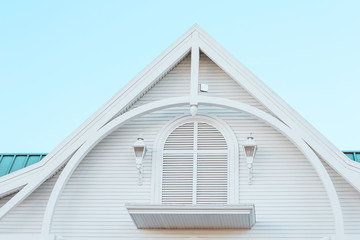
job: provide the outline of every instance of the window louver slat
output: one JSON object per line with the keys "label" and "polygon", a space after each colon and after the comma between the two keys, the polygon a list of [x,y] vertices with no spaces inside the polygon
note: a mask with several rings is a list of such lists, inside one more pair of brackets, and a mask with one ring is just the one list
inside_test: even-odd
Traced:
{"label": "window louver slat", "polygon": [[193,141],[194,135],[193,136],[194,127],[194,123],[187,123],[175,129],[172,133],[171,133],[166,141],[164,148],[165,152],[167,150],[193,150],[193,145],[194,139]]}
{"label": "window louver slat", "polygon": [[199,122],[198,125],[198,150],[225,150],[227,149],[227,145],[225,139],[221,133],[221,132],[212,126],[206,123],[203,123]]}
{"label": "window louver slat", "polygon": [[193,155],[192,151],[193,147],[193,139],[194,123],[188,123],[179,127],[172,132],[167,139],[164,146],[163,163],[162,192],[162,203],[165,204],[177,204],[175,203],[191,204],[193,197]]}
{"label": "window louver slat", "polygon": [[206,153],[202,153],[198,152],[198,164],[197,169],[198,173],[197,178],[197,204],[207,204],[220,203],[227,204],[227,196],[228,168],[227,153],[220,154],[214,155],[209,155]]}
{"label": "window louver slat", "polygon": [[180,126],[171,133],[165,143],[163,151],[163,165],[162,188],[162,204],[190,204],[194,203],[199,204],[226,204],[228,199],[228,164],[227,145],[224,137],[217,129],[207,123],[199,122],[191,122]]}

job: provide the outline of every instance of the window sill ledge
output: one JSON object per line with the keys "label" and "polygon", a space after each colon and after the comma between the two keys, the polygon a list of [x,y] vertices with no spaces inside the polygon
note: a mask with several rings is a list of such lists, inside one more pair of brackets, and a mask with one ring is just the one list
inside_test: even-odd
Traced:
{"label": "window sill ledge", "polygon": [[255,210],[255,206],[252,204],[206,205],[180,205],[142,204],[125,204],[126,207],[137,228],[142,229],[245,229],[249,229],[256,223]]}

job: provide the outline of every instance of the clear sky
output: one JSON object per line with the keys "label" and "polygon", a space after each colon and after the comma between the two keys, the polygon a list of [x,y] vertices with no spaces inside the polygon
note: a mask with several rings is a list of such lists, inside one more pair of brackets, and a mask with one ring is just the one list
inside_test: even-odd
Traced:
{"label": "clear sky", "polygon": [[338,147],[343,150],[360,150],[360,1],[283,0],[243,1],[185,1],[0,1],[0,152],[49,152],[55,147],[163,51],[195,23],[199,25]]}

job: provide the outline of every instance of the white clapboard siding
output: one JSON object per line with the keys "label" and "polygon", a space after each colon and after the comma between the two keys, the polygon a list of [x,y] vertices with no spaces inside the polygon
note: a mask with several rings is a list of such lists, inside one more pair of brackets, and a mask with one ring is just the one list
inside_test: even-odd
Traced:
{"label": "white clapboard siding", "polygon": [[[65,187],[55,211],[52,232],[73,240],[106,239],[187,239],[193,237],[208,239],[244,239],[261,240],[298,239],[317,240],[334,233],[334,223],[329,202],[324,187],[311,165],[300,152],[287,138],[264,122],[246,114],[220,108],[200,106],[199,113],[223,119],[233,130],[240,145],[251,132],[259,145],[254,164],[253,184],[248,186],[248,170],[246,166],[244,153],[240,149],[239,180],[239,203],[255,203],[257,224],[250,230],[137,230],[124,206],[125,203],[149,203],[151,199],[151,189],[152,164],[160,159],[151,159],[156,136],[169,121],[189,113],[189,108],[173,108],[148,114],[134,120],[115,131],[99,143],[83,160],[73,174]],[[36,233],[40,231],[42,217],[55,177],[44,184],[4,218],[0,222],[0,233]],[[237,84],[208,58],[201,53],[200,62],[200,82],[210,85],[207,95],[233,99],[264,109],[259,102]],[[188,95],[190,82],[190,57],[188,56],[172,70],[140,99],[133,107],[153,101],[171,97]],[[347,233],[359,233],[359,225],[360,213],[358,209],[359,194],[335,173],[334,177],[343,207]],[[138,186],[138,178],[132,146],[139,134],[142,134],[147,145],[147,151],[144,161],[143,185]]]}
{"label": "white clapboard siding", "polygon": [[170,97],[177,97],[182,96],[189,95],[190,89],[190,77],[191,61],[191,57],[189,53],[185,58],[181,61],[167,74],[154,86],[143,96],[132,106],[134,108],[149,102],[160,100]]}
{"label": "white clapboard siding", "polygon": [[10,194],[1,198],[0,199],[0,207],[1,207],[6,204],[6,202],[12,198],[17,192]]}
{"label": "white clapboard siding", "polygon": [[[318,239],[334,233],[334,224],[330,206],[324,187],[311,165],[293,144],[279,132],[258,119],[245,114],[219,108],[198,109],[200,114],[208,113],[226,121],[234,131],[240,144],[251,131],[258,144],[259,148],[254,165],[254,172],[253,185],[248,185],[248,174],[242,150],[240,154],[240,203],[255,203],[257,221],[252,230],[137,230],[124,206],[125,203],[150,203],[151,195],[151,163],[159,159],[151,159],[153,144],[158,133],[170,120],[185,113],[189,109],[174,108],[149,114],[135,120],[115,131],[98,144],[86,157],[76,170],[66,186],[56,209],[52,232],[70,239],[183,239],[194,237],[209,239],[257,239],[261,240],[278,239]],[[144,177],[142,186],[138,186],[137,179],[137,173],[131,145],[140,132],[143,136],[148,148],[144,162]]]}
{"label": "white clapboard siding", "polygon": [[[229,76],[209,58],[203,53],[200,54],[199,69],[199,83],[208,84],[209,88],[209,92],[199,92],[200,95],[227,98],[233,100],[241,101],[242,102],[258,108],[270,113],[270,111]],[[154,101],[163,99],[169,97],[185,96],[190,94],[190,79],[191,59],[191,55],[189,54],[163,78],[155,85],[131,107],[133,108]]]}
{"label": "white clapboard siding", "polygon": [[338,194],[344,217],[345,227],[345,234],[360,234],[360,193],[357,191],[348,183],[334,170],[324,161],[321,161],[326,168],[334,184]]}
{"label": "white clapboard siding", "polygon": [[263,110],[269,113],[269,110],[260,103],[250,94],[241,86],[236,82],[228,75],[217,65],[209,58],[203,53],[200,54],[199,79],[199,84],[208,84],[208,92],[200,92],[200,95],[226,98],[234,100],[240,101]]}
{"label": "white clapboard siding", "polygon": [[[0,220],[0,234],[12,234],[10,233],[33,234],[40,233],[42,224],[43,216],[47,202],[53,187],[60,173],[57,173],[56,175],[49,179],[45,182],[26,199],[18,206],[13,210],[8,213],[4,218]],[[15,193],[0,200],[2,204],[11,198]]]}

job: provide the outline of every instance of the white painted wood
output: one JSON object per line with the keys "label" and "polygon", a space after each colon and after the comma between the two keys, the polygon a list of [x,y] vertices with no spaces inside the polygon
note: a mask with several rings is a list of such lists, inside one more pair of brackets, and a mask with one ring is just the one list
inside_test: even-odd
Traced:
{"label": "white painted wood", "polygon": [[189,103],[189,98],[185,97],[176,98],[168,99],[151,103],[141,106],[123,114],[112,121],[106,125],[97,132],[83,144],[80,148],[69,161],[60,175],[58,180],[54,187],[50,196],[48,204],[46,207],[42,228],[42,234],[49,234],[50,232],[53,216],[54,210],[61,193],[65,185],[70,177],[81,161],[94,146],[116,128],[121,126],[126,122],[134,118],[153,111],[169,106],[174,106],[184,105],[184,103]]}
{"label": "white painted wood", "polygon": [[197,98],[199,90],[198,91],[199,79],[199,61],[200,55],[199,57],[200,52],[199,47],[199,37],[197,32],[192,33],[192,39],[191,58],[191,85],[190,98],[191,96],[190,105],[192,106],[196,106],[197,104]]}
{"label": "white painted wood", "polygon": [[208,84],[202,84],[204,83],[200,84],[200,92],[208,92]]}
{"label": "white painted wood", "polygon": [[355,234],[360,235],[360,193],[355,189],[347,182],[333,169],[324,161],[322,160],[323,165],[325,166],[333,182],[338,193],[339,198],[344,217],[344,223],[345,233],[350,235]]}
{"label": "white painted wood", "polygon": [[198,28],[200,39],[200,49],[229,75],[249,92],[265,106],[276,116],[292,128],[322,156],[325,160],[329,164],[335,169],[360,192],[360,179],[359,175],[360,171],[360,165],[355,163],[346,157],[337,147],[332,144],[319,132],[297,113],[285,102],[273,92],[262,82],[258,79],[247,69],[232,56],[213,39],[199,27]]}
{"label": "white painted wood", "polygon": [[350,234],[346,234],[348,235],[340,236],[332,236],[331,235],[330,240],[356,240],[360,239],[360,235]]}
{"label": "white painted wood", "polygon": [[[164,153],[163,148],[166,140],[177,127],[186,123],[195,121],[206,122],[210,124],[220,131],[224,135],[228,149],[227,153],[229,161],[228,164],[228,171],[229,175],[228,180],[228,204],[238,204],[239,188],[238,180],[237,182],[239,171],[238,172],[239,160],[239,148],[238,142],[231,128],[225,122],[220,119],[203,115],[199,115],[194,118],[190,116],[183,116],[172,120],[168,123],[160,130],[153,147],[153,159],[157,160],[153,165],[152,189],[152,203],[161,203],[162,196],[161,195],[162,190],[163,166],[163,162],[159,160],[163,158]],[[197,154],[193,150],[189,150],[191,145],[188,142],[181,151],[186,152],[196,158]],[[216,152],[223,154],[224,150],[221,150]],[[214,150],[210,150],[215,154]],[[192,179],[196,179],[196,175]],[[165,149],[165,151],[172,149]]]}
{"label": "white painted wood", "polygon": [[[45,182],[19,205],[7,214],[4,218],[0,220],[0,234],[14,234],[14,233],[26,235],[29,234],[40,234],[44,211],[49,197],[52,189],[58,177],[59,173],[53,177]],[[0,205],[8,201],[12,196],[10,196],[0,200]]]}
{"label": "white painted wood", "polygon": [[194,122],[194,137],[193,160],[193,187],[192,200],[192,204],[197,204],[197,197],[196,199],[197,192],[197,188],[198,170],[197,172],[198,164],[198,122]]}
{"label": "white painted wood", "polygon": [[160,80],[154,85],[140,98],[130,107],[133,108],[140,106],[153,101],[157,101],[165,98],[172,97],[189,96],[190,91],[191,65],[191,54],[189,54],[181,61],[169,72]]}
{"label": "white painted wood", "polygon": [[[234,181],[239,175],[233,176],[230,181],[229,167],[230,158],[229,160],[227,141],[220,131],[206,122],[195,118],[191,118],[174,129],[166,139],[163,149],[162,160],[163,162],[161,186],[154,186],[162,188],[161,192],[162,204],[171,204],[175,203],[182,204],[225,204],[229,202],[230,197],[235,191],[229,188],[229,182]],[[153,177],[161,176],[158,172],[154,172]]]}
{"label": "white painted wood", "polygon": [[[88,229],[92,233],[84,236],[94,239],[109,236],[131,239],[182,239],[192,236],[208,239],[236,239],[240,238],[267,239],[291,239],[295,238],[310,239],[319,239],[326,235],[332,234],[334,230],[334,225],[328,198],[319,178],[306,159],[293,144],[277,131],[258,119],[245,114],[213,107],[201,110],[203,114],[215,114],[228,123],[235,132],[239,140],[245,140],[250,127],[253,131],[254,135],[260,145],[256,166],[256,176],[253,187],[248,187],[246,175],[240,174],[240,198],[242,202],[255,201],[258,220],[251,232],[237,231],[220,231],[202,230],[181,232],[175,230],[143,232],[136,229],[122,203],[149,203],[151,196],[150,178],[151,174],[151,158],[152,144],[161,128],[172,118],[184,114],[188,109],[184,108],[157,112],[138,118],[114,132],[97,145],[81,164],[69,181],[59,202],[54,219],[53,231],[75,239],[80,238],[81,229]],[[136,170],[130,157],[132,153],[128,143],[128,139],[137,136],[138,132],[143,132],[146,140],[149,144],[149,150],[144,163],[145,172],[144,179],[144,186],[138,187],[132,179],[136,180]],[[246,165],[242,162],[240,168],[241,172],[245,171]],[[111,188],[113,195],[105,190]],[[109,228],[113,230],[108,234]]]}
{"label": "white painted wood", "polygon": [[162,176],[161,185],[155,186],[155,188],[161,188],[161,203],[166,204],[170,203],[196,204],[196,200],[193,195],[196,195],[196,184],[194,187],[196,176],[196,159],[197,154],[193,151],[195,139],[194,133],[197,129],[194,122],[189,122],[177,127],[167,138],[163,146],[162,163],[162,174],[153,177]]}
{"label": "white painted wood", "polygon": [[[31,171],[23,170],[0,179],[0,197],[15,191],[27,183],[31,183],[28,191],[24,191],[8,204],[1,203],[3,215],[10,213],[0,220],[0,235],[7,231],[13,233],[40,233],[41,226],[44,232],[59,233],[69,239],[103,239],[107,238],[128,239],[181,239],[195,237],[210,239],[320,239],[326,236],[336,239],[356,239],[359,235],[358,191],[345,182],[344,178],[356,187],[359,181],[359,168],[355,163],[350,161],[310,126],[289,107],[200,29],[196,26],[175,46],[177,50],[171,49],[153,64],[125,89],[107,104],[45,160],[33,167]],[[208,54],[209,58],[202,54],[200,58],[199,79],[210,85],[210,91],[199,96],[199,114],[211,116],[222,119],[230,125],[239,141],[244,141],[250,129],[260,146],[254,165],[254,184],[250,186],[246,184],[246,167],[243,161],[239,164],[240,172],[238,184],[240,202],[255,202],[259,220],[251,231],[213,231],[209,230],[183,231],[140,231],[136,229],[126,211],[124,204],[130,202],[149,203],[153,192],[151,174],[154,168],[158,153],[151,148],[156,140],[156,136],[169,121],[188,114],[190,101],[190,59],[185,57],[191,46],[190,36],[195,31],[199,32],[199,42],[201,50]],[[37,201],[39,196],[35,188],[42,191],[44,184],[40,184],[53,174],[81,144],[84,144],[69,164],[51,196],[42,226],[40,221],[27,221],[24,216],[30,217],[32,213],[42,216],[45,206],[44,201]],[[140,187],[136,185],[136,171],[131,150],[131,144],[136,138],[138,133],[142,133],[150,148],[144,160],[144,185]],[[341,175],[332,176],[340,201],[328,176],[317,157],[306,143],[320,155]],[[172,68],[183,75],[176,84],[187,87],[185,91],[180,87],[176,95],[171,85],[164,84],[171,74],[164,76]],[[229,82],[229,87],[212,89],[212,85],[223,86],[219,83],[224,80]],[[165,94],[160,97],[162,101],[148,105],[152,101],[157,100],[156,91]],[[37,202],[39,206],[25,207],[28,201]],[[126,109],[131,110],[117,119],[113,119]],[[138,104],[129,109],[129,105],[139,99]],[[171,83],[180,75],[173,74]],[[18,222],[23,220],[24,224],[20,228]],[[348,236],[343,235],[343,225]],[[235,87],[234,81],[239,82],[239,86]],[[226,73],[216,66],[215,61]],[[174,99],[173,96],[186,96]],[[180,59],[184,60],[174,67]],[[344,217],[344,225],[342,221],[342,210]],[[54,220],[52,216],[56,206]],[[335,238],[335,227],[338,234]],[[24,198],[25,200],[15,208]]]}
{"label": "white painted wood", "polygon": [[[257,178],[252,189],[246,185],[246,178],[240,178],[241,199],[256,201],[258,221],[251,234],[241,231],[223,232],[207,230],[180,232],[175,231],[142,233],[135,230],[126,212],[122,210],[124,202],[140,202],[145,203],[151,196],[150,178],[151,144],[148,154],[145,158],[145,172],[144,187],[137,188],[136,183],[136,170],[133,164],[132,151],[127,139],[138,136],[136,131],[145,133],[145,138],[150,142],[155,140],[157,132],[174,116],[184,114],[186,109],[164,111],[145,116],[117,130],[101,142],[96,147],[86,158],[75,172],[66,188],[58,207],[53,231],[66,232],[69,239],[82,239],[86,236],[90,239],[101,239],[112,236],[129,239],[145,239],[165,238],[182,239],[193,236],[216,239],[236,239],[240,238],[267,239],[292,239],[296,237],[304,239],[319,239],[330,233],[333,225],[328,201],[321,183],[304,157],[289,141],[275,130],[253,117],[227,110],[212,108],[202,109],[202,114],[216,114],[229,123],[236,133],[237,137],[241,140],[246,138],[248,129],[251,128],[261,147],[257,160]],[[87,229],[91,232],[81,236],[81,229]],[[241,168],[242,173],[246,166],[242,161]],[[134,186],[130,185],[132,177],[134,181]],[[108,189],[115,193],[109,195]],[[109,233],[109,225],[113,230]]]}
{"label": "white painted wood", "polygon": [[[248,105],[237,102],[231,100],[207,97],[199,97],[199,103],[205,104],[210,104],[214,106],[224,106],[249,113],[265,120],[274,127],[275,127],[288,137],[299,148],[310,162],[323,182],[329,198],[335,220],[336,231],[338,235],[343,235],[343,220],[340,205],[334,188],[326,171],[323,167],[320,161],[310,148],[289,128],[277,119],[268,114]],[[50,230],[49,221],[51,224],[52,215],[58,199],[65,184],[79,163],[89,151],[97,143],[114,129],[121,126],[125,121],[150,112],[173,106],[177,106],[188,102],[188,99],[184,98],[176,98],[172,99],[168,99],[165,101],[159,101],[154,103],[150,103],[134,109],[115,119],[99,131],[96,136],[79,150],[69,162],[60,176],[55,186],[47,207],[44,220],[43,233],[45,233]]]}
{"label": "white painted wood", "polygon": [[[358,190],[360,189],[359,178],[360,167],[349,159],[339,150],[328,142],[323,136],[314,129],[303,119],[297,114],[284,102],[257,79],[203,31],[197,25],[190,30],[143,72],[125,88],[122,92],[118,94],[106,105],[101,109],[82,127],[42,161],[41,166],[38,170],[51,174],[37,175],[33,178],[36,183],[31,183],[32,188],[22,192],[20,196],[10,205],[14,206],[20,202],[33,191],[54,172],[58,170],[66,160],[83,142],[90,135],[115,115],[125,108],[137,98],[170,69],[182,58],[187,54],[189,47],[191,35],[195,32],[199,32],[199,42],[200,48],[204,51],[223,69],[250,92],[274,114],[296,130],[302,137],[328,161],[331,166],[335,169]],[[26,174],[29,176],[35,176],[35,172],[28,172],[28,170],[24,170],[11,176],[0,179],[4,183],[0,193],[0,197],[17,190],[29,181],[19,176]],[[139,79],[143,79],[142,85],[134,85],[134,83],[142,82]],[[60,154],[54,160],[50,161],[56,154]],[[75,134],[79,134],[77,138],[73,138]],[[121,99],[119,96],[125,96]],[[99,121],[97,125],[94,122]],[[7,207],[8,210],[13,207]],[[48,162],[52,164],[44,164]]]}
{"label": "white painted wood", "polygon": [[[0,197],[4,196],[16,191],[21,187],[28,183],[30,179],[36,182],[31,184],[38,186],[47,179],[55,172],[63,166],[71,155],[82,145],[87,138],[109,121],[120,111],[126,109],[127,105],[137,99],[142,92],[146,92],[154,83],[171,69],[182,59],[187,55],[191,48],[191,35],[196,29],[192,28],[181,37],[140,73],[101,108],[95,113],[83,124],[43,159],[38,163],[0,178],[0,185],[2,186],[0,190]],[[39,172],[46,172],[45,176],[37,173]],[[31,194],[25,192],[24,196]],[[30,189],[31,192],[36,189]]]}
{"label": "white painted wood", "polygon": [[126,208],[135,224],[137,228],[142,229],[244,229],[242,228],[250,229],[255,223],[255,210],[254,205],[247,204],[229,205],[155,205],[133,204],[126,204]]}
{"label": "white painted wood", "polygon": [[[0,208],[0,220],[5,217],[7,213],[8,213],[18,205],[39,187],[45,181],[56,174],[60,169],[61,168],[56,168],[52,170],[54,171],[47,172],[42,169],[44,171],[37,172],[37,176],[32,177],[34,178],[29,179],[29,183],[26,185],[9,200]],[[12,190],[19,188],[17,187]],[[69,159],[67,157],[66,161]]]}
{"label": "white painted wood", "polygon": [[0,239],[5,240],[59,240],[63,239],[62,237],[54,235],[49,235],[31,234],[0,234]]}
{"label": "white painted wood", "polygon": [[207,84],[210,90],[207,92],[200,92],[199,95],[204,96],[218,97],[225,98],[242,102],[250,105],[260,109],[270,114],[272,113],[261,103],[238,83],[234,80],[217,65],[206,55],[202,52],[200,55],[199,84]]}

